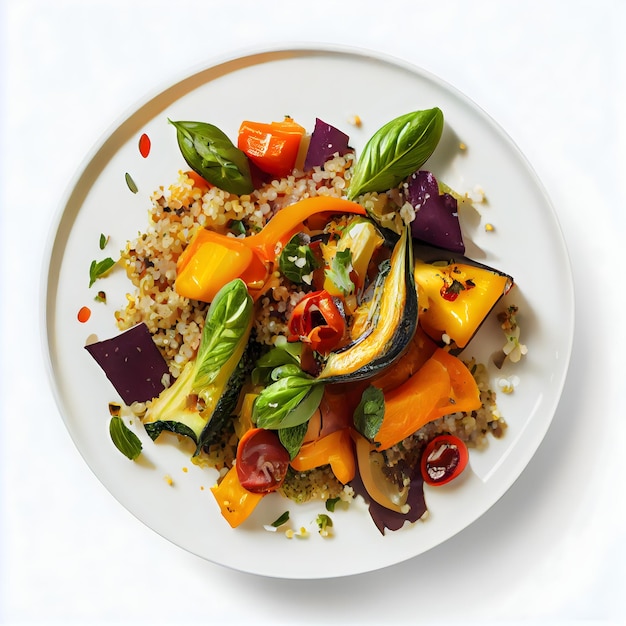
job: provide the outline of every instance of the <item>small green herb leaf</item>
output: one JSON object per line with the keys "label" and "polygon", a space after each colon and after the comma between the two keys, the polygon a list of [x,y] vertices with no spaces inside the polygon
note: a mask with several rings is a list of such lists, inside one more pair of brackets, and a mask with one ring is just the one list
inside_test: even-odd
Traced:
{"label": "small green herb leaf", "polygon": [[278,431],[279,439],[282,444],[289,453],[291,461],[296,457],[302,445],[303,440],[308,428],[308,420],[299,425],[288,428],[280,428]]}
{"label": "small green herb leaf", "polygon": [[286,523],[289,519],[290,515],[289,510],[287,510],[279,517],[273,522],[272,521],[271,526],[277,528]]}
{"label": "small green herb leaf", "polygon": [[329,534],[329,530],[333,525],[332,519],[326,514],[321,514],[317,515],[316,521],[319,531],[321,535],[325,536]]}
{"label": "small green herb leaf", "polygon": [[112,258],[108,257],[100,261],[93,260],[91,264],[89,270],[89,287],[91,287],[97,279],[102,277],[115,265],[115,261]]}
{"label": "small green herb leaf", "polygon": [[244,223],[240,220],[232,220],[230,224],[230,230],[233,234],[238,235],[245,235],[246,231]]}
{"label": "small green herb leaf", "polygon": [[334,498],[328,498],[325,503],[325,508],[330,512],[334,512],[336,504],[340,501],[340,497],[336,497]]}
{"label": "small green herb leaf", "polygon": [[331,262],[330,268],[325,271],[325,276],[345,295],[352,293],[355,287],[353,282],[350,277],[350,272],[352,269],[352,255],[350,249],[346,249],[341,251],[337,251]]}
{"label": "small green herb leaf", "polygon": [[383,420],[385,407],[384,395],[382,390],[370,384],[363,393],[359,404],[355,410],[353,418],[355,427],[357,431],[369,440],[373,440],[380,428]]}
{"label": "small green herb leaf", "polygon": [[223,132],[212,124],[192,121],[177,121],[167,120],[177,129],[177,141],[183,157],[189,166],[207,181],[221,189],[230,193],[241,195],[250,193],[255,189],[252,181],[248,159],[245,153],[237,148]]}
{"label": "small green herb leaf", "polygon": [[103,250],[106,246],[109,240],[109,237],[104,235],[105,234],[100,234],[99,242],[99,246],[100,250]]}
{"label": "small green herb leaf", "polygon": [[304,282],[310,285],[310,278],[313,271],[318,267],[318,263],[309,245],[304,242],[300,234],[296,234],[287,244],[283,250],[279,258],[279,267],[284,276],[294,283],[300,284]]}
{"label": "small green herb leaf", "polygon": [[109,426],[109,430],[111,438],[118,450],[131,460],[135,460],[141,452],[142,448],[142,443],[135,433],[126,426],[121,417],[117,416],[112,416]]}
{"label": "small green herb leaf", "polygon": [[125,180],[128,187],[131,192],[135,194],[138,192],[138,188],[135,182],[129,173],[125,173]]}
{"label": "small green herb leaf", "polygon": [[347,195],[350,200],[366,192],[382,192],[397,186],[405,178],[419,169],[428,159],[434,151],[440,140],[444,124],[443,112],[438,107],[406,114],[392,120],[380,128],[367,142],[354,168]]}

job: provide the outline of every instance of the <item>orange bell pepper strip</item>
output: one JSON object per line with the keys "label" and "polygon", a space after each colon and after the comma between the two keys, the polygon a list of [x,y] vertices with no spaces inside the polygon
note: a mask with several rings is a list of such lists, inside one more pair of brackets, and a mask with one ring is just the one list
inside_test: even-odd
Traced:
{"label": "orange bell pepper strip", "polygon": [[291,466],[297,471],[306,471],[329,464],[333,473],[342,484],[346,484],[354,479],[356,468],[353,444],[350,429],[344,428],[319,439],[302,445],[297,455],[291,462]]}
{"label": "orange bell pepper strip", "polygon": [[274,270],[277,254],[295,233],[303,227],[303,222],[313,215],[326,212],[338,214],[347,213],[365,215],[365,209],[358,204],[344,199],[326,196],[319,196],[302,200],[279,210],[259,233],[245,238],[230,237],[205,229],[198,230],[177,261],[177,276],[174,289],[182,296],[201,301],[210,302],[222,286],[235,278],[242,278],[249,288],[253,297],[258,298],[263,292],[263,288]]}
{"label": "orange bell pepper strip", "polygon": [[374,439],[378,451],[388,449],[414,433],[428,423],[442,416],[457,412],[467,412],[479,409],[482,405],[479,389],[471,373],[461,360],[438,347],[433,355],[411,378],[385,395],[385,406],[382,424]]}
{"label": "orange bell pepper strip", "polygon": [[263,494],[252,493],[241,486],[237,473],[236,466],[233,466],[223,478],[221,482],[215,486],[210,488],[219,506],[222,515],[233,529],[245,521],[253,511],[264,496]]}
{"label": "orange bell pepper strip", "polygon": [[244,121],[240,126],[238,137],[238,146],[258,168],[264,172],[280,178],[290,175],[295,166],[301,142],[305,134],[305,129],[290,118],[286,116],[283,122],[264,123],[251,121]]}
{"label": "orange bell pepper strip", "polygon": [[327,196],[316,196],[301,200],[278,211],[260,232],[242,240],[248,245],[255,248],[264,258],[275,261],[277,243],[284,246],[295,233],[302,229],[303,222],[314,215],[322,213],[337,214],[351,214],[366,215],[365,209],[359,204],[342,198]]}

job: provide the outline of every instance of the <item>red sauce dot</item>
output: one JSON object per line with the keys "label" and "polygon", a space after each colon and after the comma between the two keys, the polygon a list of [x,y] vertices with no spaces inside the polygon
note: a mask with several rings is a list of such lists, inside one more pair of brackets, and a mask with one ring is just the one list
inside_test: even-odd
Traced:
{"label": "red sauce dot", "polygon": [[84,306],[79,310],[77,317],[79,322],[84,323],[88,321],[91,315],[91,311],[88,307]]}
{"label": "red sauce dot", "polygon": [[142,157],[145,158],[149,155],[151,146],[151,141],[147,134],[143,133],[139,140],[139,150]]}

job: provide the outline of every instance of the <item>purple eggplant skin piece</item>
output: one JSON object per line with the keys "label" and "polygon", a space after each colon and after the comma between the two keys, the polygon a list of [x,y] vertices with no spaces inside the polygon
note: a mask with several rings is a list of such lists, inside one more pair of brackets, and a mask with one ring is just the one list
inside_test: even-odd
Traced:
{"label": "purple eggplant skin piece", "polygon": [[407,504],[411,507],[406,514],[399,513],[386,508],[379,504],[370,497],[363,483],[357,466],[355,477],[350,483],[356,495],[361,495],[368,505],[371,518],[381,534],[384,535],[386,530],[395,531],[401,529],[406,522],[412,523],[416,522],[424,515],[427,510],[424,493],[424,483],[418,463],[411,475]]}
{"label": "purple eggplant skin piece", "polygon": [[331,125],[324,122],[318,118],[316,118],[315,126],[311,136],[309,145],[305,160],[304,171],[309,171],[316,166],[320,167],[337,152],[341,156],[350,151],[349,144],[349,136]]}
{"label": "purple eggplant skin piece", "polygon": [[434,175],[430,171],[421,170],[408,177],[405,189],[405,199],[415,208],[415,218],[410,225],[413,238],[443,249],[462,254],[466,252],[458,216],[458,203],[455,197],[448,193],[440,193],[439,185]]}
{"label": "purple eggplant skin piece", "polygon": [[124,402],[128,406],[135,402],[145,402],[158,396],[165,387],[163,383],[164,375],[169,375],[169,370],[166,362],[155,343],[145,323],[141,323],[113,338],[86,345],[85,348],[100,366]]}

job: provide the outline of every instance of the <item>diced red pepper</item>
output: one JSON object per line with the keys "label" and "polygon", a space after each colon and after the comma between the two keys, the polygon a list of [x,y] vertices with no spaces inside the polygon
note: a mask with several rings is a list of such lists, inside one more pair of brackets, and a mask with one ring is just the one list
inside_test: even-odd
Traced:
{"label": "diced red pepper", "polygon": [[281,178],[291,174],[295,166],[302,138],[306,130],[287,116],[283,122],[262,123],[251,121],[243,121],[240,127],[238,137],[238,146],[260,170],[277,177]]}
{"label": "diced red pepper", "polygon": [[345,320],[330,294],[324,290],[320,290],[306,295],[296,306],[293,311],[288,323],[289,341],[302,341],[310,345],[312,349],[322,354],[327,354],[340,345],[345,331]]}

